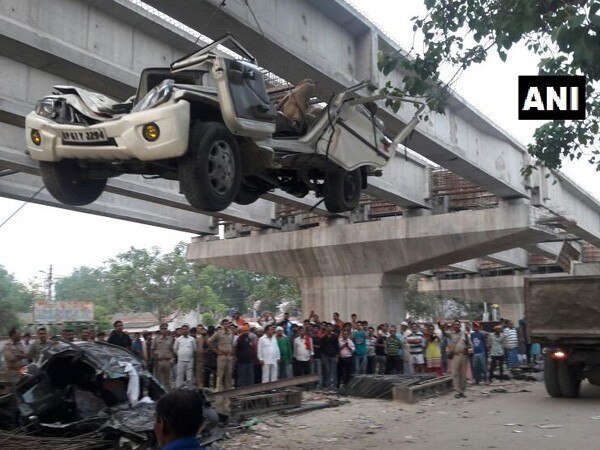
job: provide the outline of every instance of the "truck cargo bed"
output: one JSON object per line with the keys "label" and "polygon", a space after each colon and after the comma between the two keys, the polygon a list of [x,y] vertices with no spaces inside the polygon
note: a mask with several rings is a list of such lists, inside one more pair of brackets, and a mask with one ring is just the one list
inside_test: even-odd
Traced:
{"label": "truck cargo bed", "polygon": [[528,329],[532,341],[553,340],[576,340],[595,341],[600,342],[600,276],[566,276],[562,277],[525,278],[525,311]]}

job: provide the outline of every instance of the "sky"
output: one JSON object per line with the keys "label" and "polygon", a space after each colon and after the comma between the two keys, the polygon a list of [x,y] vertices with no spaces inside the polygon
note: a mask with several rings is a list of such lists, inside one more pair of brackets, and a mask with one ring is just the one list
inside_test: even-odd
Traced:
{"label": "sky", "polygon": [[[156,246],[168,252],[180,241],[190,242],[191,234],[55,208],[29,204],[0,229],[0,263],[20,281],[41,280],[51,263],[56,276],[66,276],[76,267],[83,265],[96,266],[131,247],[146,248]],[[541,123],[533,121],[518,121],[517,116],[517,75],[537,75],[536,58],[523,47],[515,47],[509,52],[507,61],[503,63],[495,54],[484,63],[466,70],[455,86],[455,90],[465,99],[524,144],[531,142],[533,130]],[[353,4],[364,12],[392,38],[406,48],[410,47],[412,39],[412,24],[409,19],[416,15],[423,15],[423,0],[352,0]],[[600,185],[597,181],[599,176],[586,161],[565,164],[563,171],[594,196],[600,199]],[[0,224],[20,206],[23,202],[0,198]]]}

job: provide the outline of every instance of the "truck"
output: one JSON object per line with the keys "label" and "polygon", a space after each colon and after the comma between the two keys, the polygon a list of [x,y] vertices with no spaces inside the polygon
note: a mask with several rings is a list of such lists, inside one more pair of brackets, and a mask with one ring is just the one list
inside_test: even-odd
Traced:
{"label": "truck", "polygon": [[600,385],[600,326],[598,322],[600,318],[600,274],[583,276],[530,277],[525,279],[525,314],[530,341],[540,343],[546,350],[544,358],[544,378],[546,390],[551,397],[573,398],[579,396],[581,382],[586,379],[593,385]]}

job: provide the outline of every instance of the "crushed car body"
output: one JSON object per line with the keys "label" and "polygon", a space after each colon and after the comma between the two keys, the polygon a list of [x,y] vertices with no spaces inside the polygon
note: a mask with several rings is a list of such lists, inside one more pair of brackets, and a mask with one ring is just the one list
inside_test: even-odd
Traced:
{"label": "crushed car body", "polygon": [[[370,176],[379,176],[394,154],[397,141],[384,136],[383,123],[377,116],[377,98],[360,96],[371,84],[366,81],[321,100],[314,98],[315,85],[309,78],[294,86],[266,86],[263,71],[253,56],[229,34],[222,38],[173,63],[167,68],[147,68],[142,73],[136,95],[121,104],[101,94],[70,86],[56,86],[54,94],[41,99],[26,119],[26,137],[29,155],[39,162],[41,175],[47,190],[60,202],[72,205],[84,205],[95,201],[103,192],[108,179],[126,173],[157,177],[179,181],[181,191],[193,207],[202,211],[221,211],[234,202],[245,205],[253,203],[263,194],[278,188],[300,198],[312,193],[324,199],[328,211],[338,213],[355,209]],[[235,47],[242,57],[236,59],[217,50],[222,43]]]}
{"label": "crushed car body", "polygon": [[[167,391],[145,367],[143,362],[136,356],[123,348],[102,342],[76,342],[58,341],[44,350],[37,361],[28,366],[25,373],[13,388],[12,394],[17,420],[15,425],[33,435],[44,436],[78,436],[91,434],[108,442],[115,448],[134,448],[138,445],[151,445],[155,442],[154,430],[155,402]],[[197,391],[204,401],[203,415],[206,419],[200,440],[219,438],[218,427],[219,417],[210,405],[202,390]]]}

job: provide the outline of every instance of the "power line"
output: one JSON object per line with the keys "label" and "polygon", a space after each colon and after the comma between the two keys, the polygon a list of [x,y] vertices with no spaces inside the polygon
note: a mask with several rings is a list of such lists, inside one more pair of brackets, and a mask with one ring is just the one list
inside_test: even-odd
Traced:
{"label": "power line", "polygon": [[7,223],[22,209],[34,198],[44,189],[44,186],[42,186],[27,200],[21,205],[6,219],[0,224],[0,229]]}

